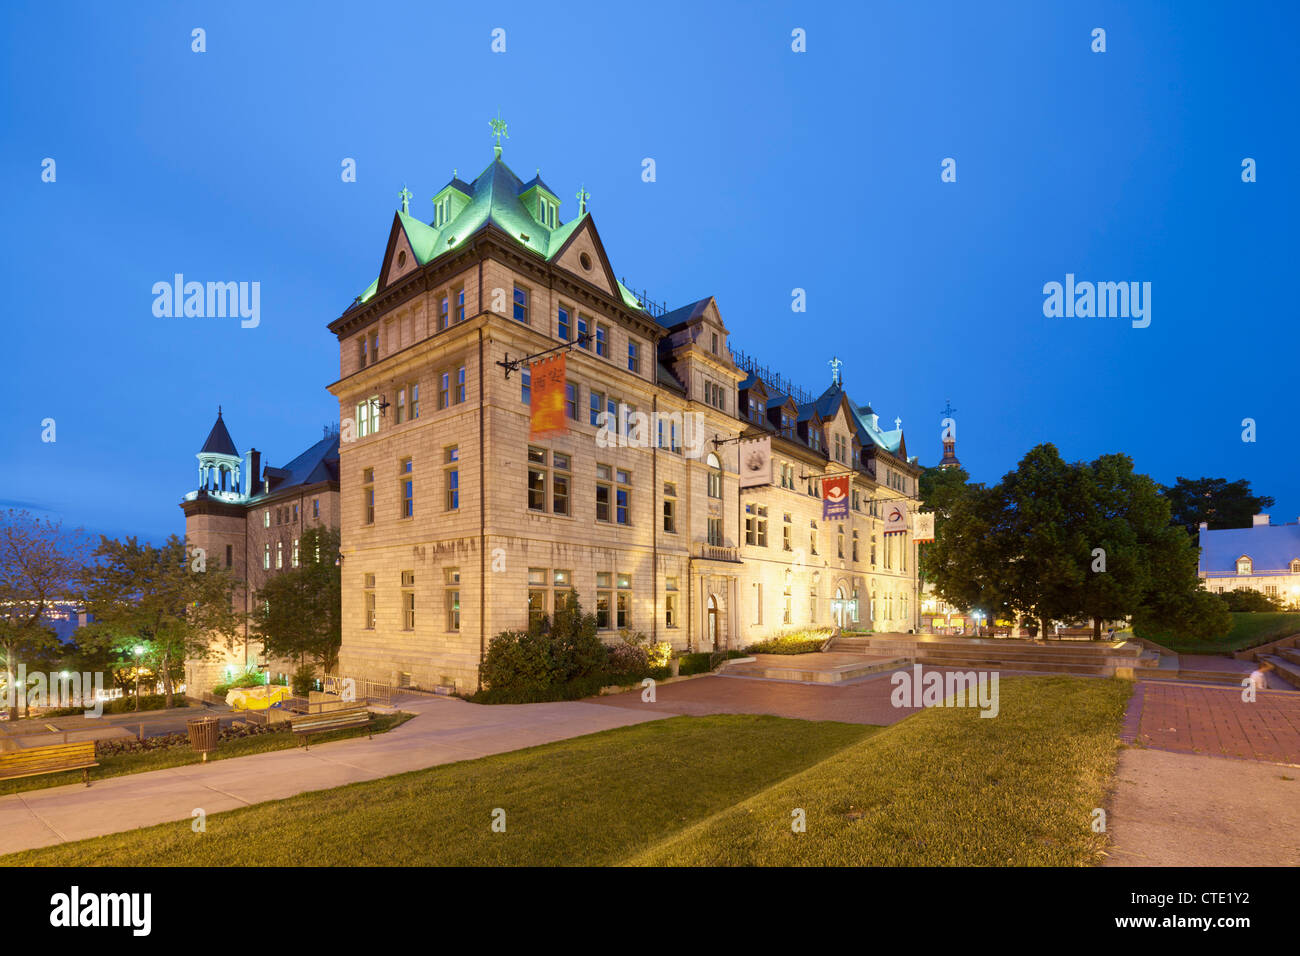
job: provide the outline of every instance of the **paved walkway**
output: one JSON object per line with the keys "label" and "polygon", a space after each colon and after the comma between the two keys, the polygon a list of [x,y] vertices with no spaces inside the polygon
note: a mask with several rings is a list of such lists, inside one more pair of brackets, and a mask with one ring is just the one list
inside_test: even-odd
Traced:
{"label": "paved walkway", "polygon": [[1277,764],[1170,752],[1161,750],[1132,748],[1122,751],[1116,775],[1117,788],[1108,817],[1108,830],[1112,842],[1106,866],[1300,866],[1300,772]]}
{"label": "paved walkway", "polygon": [[669,714],[598,706],[587,702],[481,706],[450,698],[407,697],[396,706],[417,716],[398,728],[369,740],[364,737],[195,765],[94,780],[90,789],[78,784],[0,796],[0,854],[188,818],[197,807],[210,814],[262,802],[537,745],[660,718]]}
{"label": "paved walkway", "polygon": [[1241,688],[1140,680],[1130,701],[1121,738],[1131,745],[1120,754],[1108,824],[1111,841],[1109,866],[1300,866],[1300,695],[1292,691],[1260,691],[1254,704],[1241,701]]}
{"label": "paved walkway", "polygon": [[1170,751],[1259,760],[1300,766],[1300,693],[1279,691],[1259,691],[1255,703],[1243,703],[1241,688],[1141,680],[1130,700],[1123,737],[1128,742]]}

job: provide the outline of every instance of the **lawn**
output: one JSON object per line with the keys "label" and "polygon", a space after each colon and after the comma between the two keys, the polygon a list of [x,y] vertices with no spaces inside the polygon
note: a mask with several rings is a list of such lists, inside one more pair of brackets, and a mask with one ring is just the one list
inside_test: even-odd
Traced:
{"label": "lawn", "polygon": [[[192,764],[201,762],[201,756],[187,745],[157,750],[97,757],[99,766],[90,770],[92,780]],[[301,746],[297,738],[286,731],[260,734],[220,742],[217,750],[209,755],[208,762]],[[35,790],[81,782],[83,772],[77,770],[38,776],[0,780],[0,795]],[[387,732],[410,719],[412,715],[400,712],[392,715],[378,714],[372,717],[370,732],[376,734]],[[311,743],[344,739],[366,734],[367,727],[349,728],[312,735]]]}
{"label": "lawn", "polygon": [[[1096,863],[1105,838],[1091,832],[1092,809],[1103,805],[1118,750],[1117,734],[1131,684],[1119,680],[1036,676],[1002,680],[999,717],[986,719],[972,709],[929,709],[887,728],[747,715],[672,718],[212,815],[203,834],[192,833],[189,820],[2,857],[0,865],[582,865],[623,864],[1082,865]],[[794,834],[790,825],[793,808],[806,811],[807,833]],[[506,832],[492,832],[493,811],[505,811]]]}
{"label": "lawn", "polygon": [[[628,861],[644,865],[996,866],[1001,865],[1078,866],[1098,863],[1106,838],[1091,831],[1093,808],[1104,807],[1119,748],[1117,736],[1132,684],[1123,680],[1061,677],[1020,677],[1001,680],[999,716],[986,719],[970,708],[930,708],[683,832]],[[792,813],[797,807],[806,814],[806,833],[792,832]]]}
{"label": "lawn", "polygon": [[1232,629],[1225,636],[1209,641],[1184,639],[1174,635],[1150,636],[1150,639],[1178,653],[1201,654],[1229,654],[1235,651],[1253,647],[1296,634],[1300,634],[1300,612],[1232,612]]}
{"label": "lawn", "polygon": [[[243,865],[333,866],[350,865],[571,865],[616,863],[676,831],[733,804],[871,734],[877,728],[830,722],[809,722],[765,716],[725,715],[702,718],[679,717],[636,725],[515,752],[452,764],[208,816],[206,834],[193,834],[188,820],[0,858],[0,865],[238,866]],[[495,808],[505,810],[505,833],[491,831]]]}

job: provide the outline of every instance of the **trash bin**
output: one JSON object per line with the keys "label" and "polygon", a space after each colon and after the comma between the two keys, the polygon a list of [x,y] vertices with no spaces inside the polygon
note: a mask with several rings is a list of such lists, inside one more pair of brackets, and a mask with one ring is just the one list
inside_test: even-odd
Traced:
{"label": "trash bin", "polygon": [[217,746],[219,726],[219,717],[209,716],[186,721],[191,747],[196,752],[202,754],[202,759],[206,762],[208,753],[216,750]]}

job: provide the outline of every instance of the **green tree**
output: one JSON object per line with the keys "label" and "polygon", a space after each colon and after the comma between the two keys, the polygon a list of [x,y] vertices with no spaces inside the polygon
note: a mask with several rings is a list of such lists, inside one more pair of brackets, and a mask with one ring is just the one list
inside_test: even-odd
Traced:
{"label": "green tree", "polygon": [[966,485],[948,507],[948,519],[933,548],[932,572],[937,592],[949,601],[988,609],[991,614],[1009,610],[1038,621],[1044,635],[1054,620],[1092,618],[1094,638],[1100,637],[1102,621],[1133,616],[1135,627],[1154,632],[1172,626],[1191,636],[1211,636],[1224,631],[1224,603],[1212,601],[1196,576],[1197,552],[1183,528],[1171,524],[1169,505],[1154,480],[1134,472],[1132,460],[1121,454],[1104,455],[1090,463],[1066,463],[1052,444],[1033,448],[997,486]]}
{"label": "green tree", "polygon": [[945,601],[956,606],[984,610],[994,619],[1011,611],[1009,592],[1011,580],[1008,565],[1013,556],[1010,550],[1014,540],[1004,526],[1010,516],[999,489],[990,489],[981,484],[966,484],[948,503],[942,527],[936,519],[936,541],[927,548],[926,574],[937,592]]}
{"label": "green tree", "polygon": [[1211,530],[1252,527],[1254,515],[1275,504],[1273,497],[1252,494],[1249,481],[1244,479],[1230,482],[1223,478],[1189,479],[1179,476],[1174,485],[1162,489],[1170,504],[1173,521],[1195,537],[1202,522],[1206,522]]}
{"label": "green tree", "polygon": [[187,658],[206,658],[211,652],[211,639],[216,636],[232,648],[241,619],[231,604],[236,583],[228,571],[207,567],[204,554],[188,551],[184,541],[173,534],[161,547],[155,547],[131,537],[123,541],[102,537],[93,562],[83,573],[84,605],[96,621],[79,630],[79,637],[132,663],[133,674],[145,667],[162,679],[168,708],[174,703],[174,686]]}
{"label": "green tree", "polygon": [[314,659],[328,674],[336,670],[341,642],[341,570],[337,562],[340,536],[336,529],[312,528],[304,532],[299,543],[299,567],[285,570],[272,576],[257,593],[253,613],[253,630],[262,640],[268,655],[297,659],[300,663]]}
{"label": "green tree", "polygon": [[[952,508],[965,492],[969,477],[965,469],[959,466],[947,468],[933,466],[925,468],[918,480],[918,493],[920,500],[920,510],[934,513],[936,538],[947,519]],[[919,571],[923,579],[929,580],[928,564],[933,544],[926,543],[919,545]]]}
{"label": "green tree", "polygon": [[1281,602],[1261,592],[1250,589],[1235,589],[1216,596],[1224,602],[1230,612],[1266,612],[1284,610]]}
{"label": "green tree", "polygon": [[9,719],[17,719],[19,689],[16,685],[16,671],[19,663],[48,653],[58,647],[57,637],[44,621],[55,600],[71,598],[84,551],[85,540],[80,531],[65,532],[60,523],[38,518],[29,512],[9,509],[0,520],[0,654],[5,672],[5,686],[14,690],[13,699],[8,707]]}

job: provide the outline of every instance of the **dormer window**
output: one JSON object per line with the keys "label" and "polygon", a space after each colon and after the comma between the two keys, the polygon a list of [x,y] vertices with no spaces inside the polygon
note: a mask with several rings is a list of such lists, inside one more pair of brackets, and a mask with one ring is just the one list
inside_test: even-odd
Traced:
{"label": "dormer window", "polygon": [[553,229],[557,227],[558,219],[558,205],[548,199],[544,196],[539,195],[538,200],[538,212],[537,217],[539,222],[544,226],[548,228]]}
{"label": "dormer window", "polygon": [[1290,569],[1291,573],[1296,574],[1300,574],[1300,559],[1295,559],[1290,562]]}
{"label": "dormer window", "polygon": [[435,228],[440,228],[447,224],[450,218],[450,195],[443,197],[435,203],[435,219],[434,224]]}
{"label": "dormer window", "polygon": [[1241,556],[1236,563],[1236,570],[1238,575],[1248,575],[1252,574],[1253,562],[1248,556]]}

